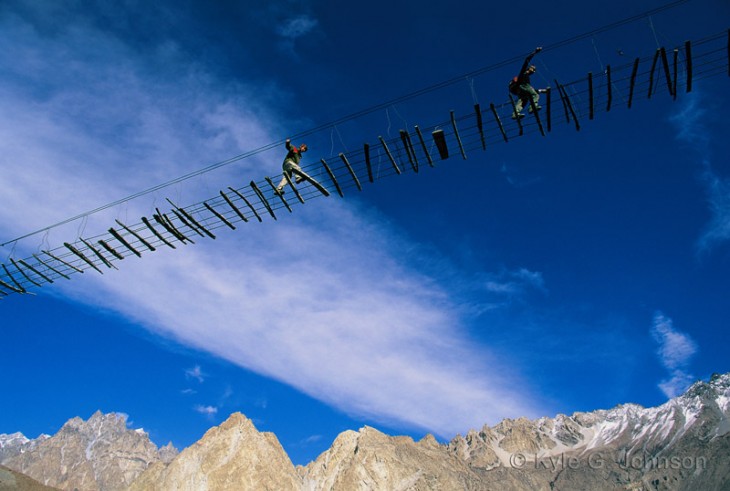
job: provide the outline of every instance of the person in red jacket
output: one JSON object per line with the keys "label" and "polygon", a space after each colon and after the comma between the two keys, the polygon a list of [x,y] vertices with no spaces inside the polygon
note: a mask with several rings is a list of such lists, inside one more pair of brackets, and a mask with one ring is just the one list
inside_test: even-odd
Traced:
{"label": "person in red jacket", "polygon": [[[288,176],[291,180],[293,173],[293,169],[302,172],[302,170],[299,164],[302,158],[302,154],[307,151],[308,147],[304,142],[297,147],[292,145],[290,139],[286,139],[286,148],[288,152],[282,164],[283,171],[286,175],[280,182],[276,189],[276,194],[284,194],[284,186],[288,183],[286,176]],[[303,179],[299,175],[295,176],[295,183],[300,183]]]}
{"label": "person in red jacket", "polygon": [[537,47],[531,54],[526,57],[519,74],[510,81],[509,88],[510,93],[514,94],[518,99],[515,105],[515,111],[512,115],[512,119],[516,119],[519,117],[524,117],[522,110],[525,105],[529,105],[529,112],[532,112],[531,99],[536,110],[541,109],[538,105],[539,93],[544,93],[545,89],[536,90],[532,87],[530,78],[537,70],[535,66],[529,64],[534,55],[541,51],[542,47]]}

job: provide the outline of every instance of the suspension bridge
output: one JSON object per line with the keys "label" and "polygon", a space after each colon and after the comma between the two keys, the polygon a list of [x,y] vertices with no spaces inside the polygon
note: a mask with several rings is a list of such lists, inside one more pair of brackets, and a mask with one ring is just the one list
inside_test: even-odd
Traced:
{"label": "suspension bridge", "polygon": [[[184,207],[168,199],[165,209],[155,208],[149,217],[143,216],[135,223],[125,223],[116,218],[105,233],[87,237],[77,237],[53,248],[48,247],[26,257],[9,257],[0,266],[0,299],[13,294],[30,294],[37,288],[91,270],[101,274],[118,268],[124,259],[146,255],[162,248],[177,249],[200,241],[216,239],[222,230],[235,230],[249,222],[274,220],[313,199],[343,197],[378,180],[407,173],[420,173],[447,159],[466,159],[474,152],[486,152],[492,146],[530,135],[546,137],[560,125],[568,125],[578,131],[601,113],[619,109],[630,109],[640,101],[664,96],[674,100],[692,91],[694,83],[711,77],[730,76],[730,34],[730,30],[668,48],[659,47],[652,53],[619,66],[606,65],[599,74],[590,72],[579,79],[570,81],[552,80],[543,97],[542,107],[525,118],[511,119],[515,104],[511,96],[496,104],[481,105],[476,102],[471,112],[460,114],[452,111],[434,123],[401,128],[395,138],[373,135],[359,149],[320,157],[316,163],[304,165],[294,181],[285,175],[289,185],[285,194],[276,193],[274,180],[269,175],[239,187],[227,186],[209,199]],[[283,142],[276,142],[180,178],[176,182],[267,150],[283,146]],[[376,106],[338,121],[292,136],[297,138],[389,106],[396,100]],[[43,229],[61,225],[169,185],[166,183]],[[547,47],[553,49],[596,33],[636,19],[632,18]],[[466,77],[459,77],[405,96],[400,101],[452,84]],[[517,57],[465,75],[475,76],[521,59]],[[37,231],[0,244],[5,247],[42,231]]]}

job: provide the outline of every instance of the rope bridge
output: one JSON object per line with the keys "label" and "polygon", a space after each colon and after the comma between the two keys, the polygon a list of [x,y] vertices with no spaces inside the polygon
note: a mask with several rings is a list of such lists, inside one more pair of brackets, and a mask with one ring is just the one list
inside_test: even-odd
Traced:
{"label": "rope bridge", "polygon": [[[242,224],[278,218],[281,213],[292,213],[294,207],[312,199],[337,195],[343,197],[355,189],[362,191],[364,184],[388,177],[435,167],[438,162],[453,157],[465,159],[472,151],[486,151],[490,146],[531,134],[549,135],[558,124],[567,124],[578,130],[599,113],[625,107],[629,109],[641,98],[651,99],[663,91],[675,101],[681,92],[690,93],[695,82],[719,75],[730,76],[730,30],[670,49],[658,48],[654,54],[617,67],[607,65],[601,73],[589,73],[581,79],[566,83],[553,79],[554,85],[547,89],[542,109],[534,111],[524,119],[512,119],[515,101],[511,98],[499,104],[475,105],[472,112],[458,115],[452,110],[448,118],[429,126],[399,129],[399,136],[387,139],[379,136],[357,150],[328,156],[294,174],[302,180],[298,185],[287,176],[290,194],[276,194],[274,181],[268,176],[244,186],[221,189],[217,195],[193,205],[182,207],[167,198],[169,206],[164,211],[158,208],[149,218],[144,216],[136,223],[126,224],[117,219],[106,233],[75,240],[21,259],[11,257],[0,266],[0,298],[16,293],[28,294],[35,288],[91,270],[101,273],[118,268],[119,262],[131,256],[140,257],[161,248],[176,248],[193,244],[198,240],[216,239],[220,229],[236,230]],[[273,148],[273,144],[253,152]]]}

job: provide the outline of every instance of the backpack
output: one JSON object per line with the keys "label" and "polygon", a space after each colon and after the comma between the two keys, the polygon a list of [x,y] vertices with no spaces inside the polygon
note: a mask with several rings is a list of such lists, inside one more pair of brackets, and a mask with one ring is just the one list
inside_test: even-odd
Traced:
{"label": "backpack", "polygon": [[518,76],[514,76],[512,80],[510,80],[508,87],[509,92],[515,95],[519,95],[519,89]]}

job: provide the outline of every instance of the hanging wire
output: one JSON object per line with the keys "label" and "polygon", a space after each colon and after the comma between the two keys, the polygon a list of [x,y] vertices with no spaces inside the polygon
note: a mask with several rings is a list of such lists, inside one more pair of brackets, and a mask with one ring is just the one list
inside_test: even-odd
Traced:
{"label": "hanging wire", "polygon": [[[52,228],[57,227],[76,220],[84,216],[90,215],[180,182],[280,146],[285,140],[279,140],[222,161],[214,163],[203,168],[120,199],[35,231],[26,234],[11,240],[0,245],[4,245],[15,240],[20,240]],[[302,132],[292,135],[292,138],[298,138],[316,133],[334,125],[349,121],[388,107],[396,103],[402,102],[435,91],[462,81],[466,77],[473,77],[510,65],[523,57],[519,55],[502,61],[415,91],[386,102],[361,110],[329,123],[323,124]],[[554,50],[590,37],[648,17],[673,8],[690,0],[677,0],[656,8],[583,33],[544,47],[544,51]]]}
{"label": "hanging wire", "polygon": [[658,39],[656,31],[654,27],[652,16],[648,16],[648,22],[652,32],[655,41],[658,49],[661,47]]}
{"label": "hanging wire", "polygon": [[468,84],[469,84],[472,97],[472,100],[475,105],[478,104],[478,100],[474,85],[475,81],[476,80],[472,77],[467,76],[466,79]]}

